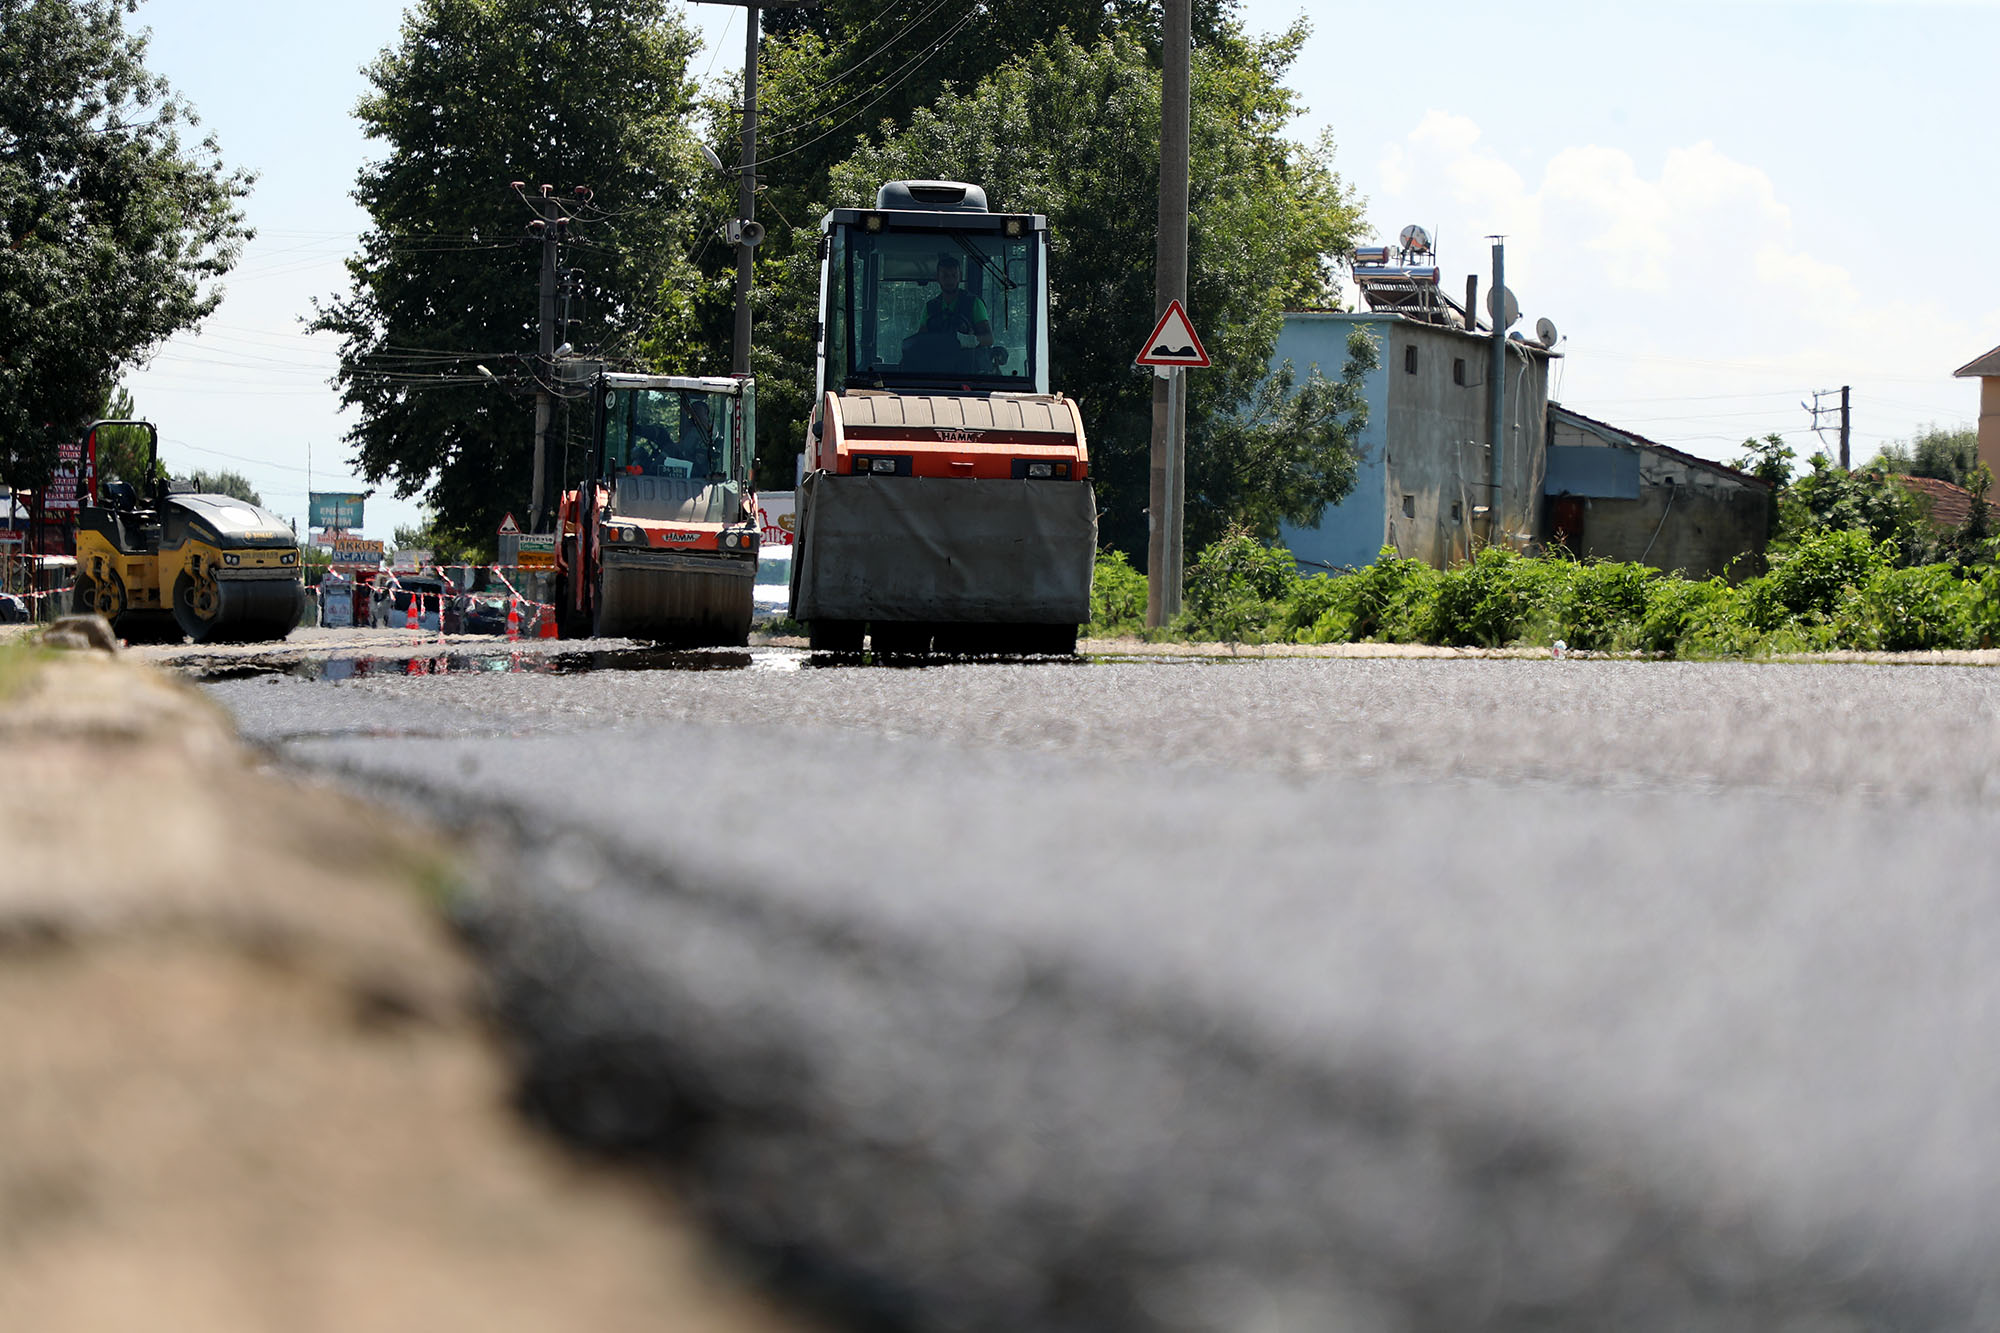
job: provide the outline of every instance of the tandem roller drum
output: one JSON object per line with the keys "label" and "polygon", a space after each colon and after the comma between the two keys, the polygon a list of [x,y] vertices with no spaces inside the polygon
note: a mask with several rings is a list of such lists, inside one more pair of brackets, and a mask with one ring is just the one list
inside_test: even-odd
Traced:
{"label": "tandem roller drum", "polygon": [[174,592],[174,616],[181,629],[195,642],[250,642],[282,639],[300,622],[306,598],[300,579],[227,579],[198,582],[183,574]]}

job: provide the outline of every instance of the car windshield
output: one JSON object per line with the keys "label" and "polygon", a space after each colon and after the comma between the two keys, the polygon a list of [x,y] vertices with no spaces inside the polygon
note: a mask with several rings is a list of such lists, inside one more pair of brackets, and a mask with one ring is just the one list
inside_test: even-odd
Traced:
{"label": "car windshield", "polygon": [[732,480],[739,473],[731,424],[731,398],[724,394],[660,388],[628,389],[608,389],[605,395],[605,467],[607,475],[673,477],[700,482]]}

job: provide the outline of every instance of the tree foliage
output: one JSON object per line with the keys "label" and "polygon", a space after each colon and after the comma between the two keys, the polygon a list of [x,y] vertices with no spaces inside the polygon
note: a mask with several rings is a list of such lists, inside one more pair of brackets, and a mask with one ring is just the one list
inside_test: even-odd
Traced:
{"label": "tree foliage", "polygon": [[1915,432],[1910,439],[1893,441],[1884,447],[1874,465],[1883,471],[1940,480],[1970,489],[1973,473],[1979,465],[1976,430],[1970,427],[1944,428],[1933,423]]}
{"label": "tree foliage", "polygon": [[[117,478],[142,488],[148,484],[151,444],[147,432],[137,427],[108,427],[98,432],[96,466],[100,479]],[[93,415],[94,420],[140,420],[131,394],[122,386],[112,386]]]}
{"label": "tree foliage", "polygon": [[196,469],[174,478],[175,482],[198,493],[226,495],[260,507],[263,503],[259,494],[243,474],[230,470],[211,471]]}
{"label": "tree foliage", "polygon": [[237,206],[252,178],[224,166],[214,137],[192,138],[197,122],[192,108],[144,65],[145,41],[123,27],[132,0],[0,0],[0,329],[0,469],[15,485],[42,485],[52,467],[57,439],[77,439],[124,368],[136,364],[172,334],[195,326],[221,299],[216,282],[232,267],[250,233]]}
{"label": "tree foliage", "polygon": [[[398,496],[428,496],[441,529],[469,541],[493,529],[504,512],[524,507],[532,489],[533,391],[538,383],[568,393],[538,357],[540,244],[522,244],[546,183],[570,216],[560,265],[580,272],[565,337],[583,355],[632,363],[646,342],[671,348],[689,341],[694,277],[688,258],[698,154],[686,124],[695,102],[685,69],[694,41],[680,14],[663,0],[417,0],[405,20],[400,43],[372,63],[358,117],[384,156],[362,169],[354,193],[372,221],[349,265],[350,290],[319,308],[313,326],[343,339],[337,382],[358,419],[348,435],[358,469],[372,484],[393,481]],[[562,397],[552,433],[551,483],[567,438],[583,439],[588,413]]]}
{"label": "tree foliage", "polygon": [[[1130,364],[1153,321],[1161,76],[1144,45],[1122,35],[1086,47],[1062,34],[1006,62],[972,88],[948,90],[879,143],[861,145],[830,172],[828,206],[867,206],[883,180],[930,177],[979,181],[997,209],[1046,214],[1050,219],[1052,385],[1078,400],[1088,425],[1106,540],[1127,552],[1143,550],[1153,379]],[[1216,366],[1190,378],[1188,506],[1190,541],[1206,541],[1236,521],[1268,530],[1274,514],[1310,510],[1330,473],[1295,491],[1252,497],[1247,487],[1291,478],[1301,436],[1263,442],[1261,458],[1224,454],[1253,440],[1258,416],[1242,414],[1265,377],[1285,307],[1328,303],[1338,290],[1334,258],[1347,249],[1359,225],[1358,204],[1332,169],[1330,141],[1302,147],[1281,134],[1297,108],[1282,80],[1307,34],[1301,25],[1267,40],[1234,35],[1197,51],[1193,92],[1189,304]],[[765,414],[800,439],[812,382],[817,271],[811,250],[800,249],[776,286],[759,369]],[[1324,406],[1341,394],[1317,390],[1290,422],[1327,422]]]}

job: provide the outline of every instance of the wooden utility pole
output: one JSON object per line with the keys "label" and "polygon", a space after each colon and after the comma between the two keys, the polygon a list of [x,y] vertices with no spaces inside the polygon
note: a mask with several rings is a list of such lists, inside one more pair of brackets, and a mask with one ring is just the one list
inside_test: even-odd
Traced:
{"label": "wooden utility pole", "polygon": [[[1187,273],[1191,55],[1191,0],[1163,0],[1163,81],[1160,178],[1156,254],[1156,319],[1164,316],[1171,302],[1185,302]],[[1147,626],[1157,628],[1171,621],[1181,608],[1185,469],[1185,395],[1174,382],[1186,371],[1169,368],[1154,381],[1152,446],[1150,462]]]}

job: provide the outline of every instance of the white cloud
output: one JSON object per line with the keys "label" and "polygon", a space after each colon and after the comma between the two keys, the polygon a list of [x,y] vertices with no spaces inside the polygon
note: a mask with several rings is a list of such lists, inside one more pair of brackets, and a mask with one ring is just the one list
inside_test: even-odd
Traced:
{"label": "white cloud", "polygon": [[[1467,116],[1431,109],[1384,157],[1373,209],[1378,232],[1391,237],[1404,221],[1420,220],[1436,229],[1449,292],[1465,272],[1489,270],[1486,234],[1505,233],[1508,280],[1528,320],[1549,314],[1567,333],[1564,397],[1588,412],[1595,404],[1635,428],[1712,455],[1750,434],[1776,430],[1802,435],[1805,419],[1796,402],[1816,388],[1849,383],[1896,409],[1875,411],[1876,437],[1906,431],[1912,422],[1965,418],[1976,410],[1976,394],[1949,377],[1952,369],[2000,341],[2000,316],[1981,319],[1991,303],[1955,301],[1946,281],[1912,284],[1907,269],[1808,253],[1795,240],[1794,207],[1839,207],[1837,194],[1809,202],[1782,199],[1769,173],[1704,141],[1673,148],[1651,165],[1618,148],[1588,143],[1564,148],[1538,163],[1511,162]],[[1696,402],[1728,406],[1722,395],[1742,395],[1736,412],[1691,409]]]}

